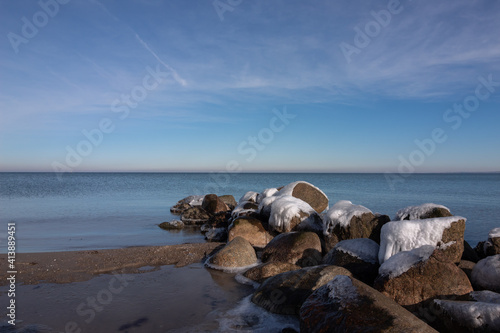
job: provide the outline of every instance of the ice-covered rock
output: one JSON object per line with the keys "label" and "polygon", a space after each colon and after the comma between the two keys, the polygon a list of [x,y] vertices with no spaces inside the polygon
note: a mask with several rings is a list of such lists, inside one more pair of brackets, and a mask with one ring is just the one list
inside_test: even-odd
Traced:
{"label": "ice-covered rock", "polygon": [[257,282],[261,283],[268,278],[286,272],[296,270],[301,268],[301,267],[293,264],[280,262],[269,262],[267,263],[261,264],[250,269],[246,271],[243,275],[247,278]]}
{"label": "ice-covered rock", "polygon": [[429,252],[433,250],[433,246],[424,246],[405,253],[402,252],[389,259],[381,265],[378,276],[374,283],[375,288],[401,305],[412,311],[418,311],[428,307],[431,300],[445,296],[460,296],[465,295],[473,291],[471,284],[466,274],[453,263],[449,262],[446,256],[440,251],[435,249],[429,257]]}
{"label": "ice-covered rock", "polygon": [[237,271],[244,270],[257,264],[257,257],[254,249],[248,241],[241,237],[237,237],[213,255],[207,259],[206,265],[211,268],[227,271]]}
{"label": "ice-covered rock", "polygon": [[352,273],[354,277],[368,284],[372,284],[378,273],[378,255],[379,245],[372,240],[364,238],[360,239],[352,239],[342,241],[336,244],[334,248],[330,250],[323,260],[324,264],[334,265],[346,268]]}
{"label": "ice-covered rock", "polygon": [[436,331],[406,310],[374,289],[355,279],[347,276],[338,275],[325,285],[313,292],[303,304],[300,310],[300,332],[304,333],[329,332],[422,332],[428,333]]}
{"label": "ice-covered rock", "polygon": [[279,274],[265,280],[252,296],[252,302],[260,306],[273,313],[293,315],[298,313],[303,303],[311,293],[331,280],[338,275],[351,275],[349,271],[340,267],[324,265],[308,267]]}
{"label": "ice-covered rock", "polygon": [[392,220],[414,220],[431,218],[444,217],[452,216],[449,209],[445,206],[439,205],[432,203],[427,203],[417,206],[410,206],[402,209],[397,212],[395,218]]}
{"label": "ice-covered rock", "polygon": [[273,236],[270,235],[268,231],[266,231],[259,219],[242,217],[233,221],[229,228],[228,233],[228,241],[230,241],[237,237],[242,237],[249,241],[252,246],[257,247],[263,248],[272,240]]}
{"label": "ice-covered rock", "polygon": [[159,225],[160,228],[167,230],[171,230],[180,229],[184,228],[184,224],[182,221],[178,220],[172,220],[174,221],[163,222],[160,224]]}
{"label": "ice-covered rock", "polygon": [[500,254],[492,256],[489,256],[479,261],[475,266],[471,273],[472,282],[476,289],[484,290],[488,290],[500,293]]}
{"label": "ice-covered rock", "polygon": [[382,228],[380,237],[381,241],[379,255],[379,263],[383,263],[392,256],[401,251],[408,251],[426,245],[431,245],[439,249],[445,253],[449,260],[456,263],[460,261],[463,252],[464,242],[463,238],[466,218],[455,216],[447,217],[419,220],[414,220],[394,221],[386,223]]}
{"label": "ice-covered rock", "polygon": [[317,213],[321,213],[328,208],[328,198],[325,193],[315,186],[307,182],[303,181],[296,181],[285,186],[278,192],[273,195],[286,196],[292,196],[302,200],[309,204]]}
{"label": "ice-covered rock", "polygon": [[309,204],[302,200],[289,195],[279,196],[271,205],[271,212],[269,220],[269,227],[279,232],[288,232],[295,230],[296,226],[314,214],[316,214],[316,212]]}
{"label": "ice-covered rock", "polygon": [[257,198],[256,202],[261,203],[263,199],[273,196],[277,193],[279,192],[277,188],[268,188],[261,192],[257,197]]}
{"label": "ice-covered rock", "polygon": [[440,319],[443,323],[446,330],[450,332],[500,332],[500,303],[479,301],[477,302],[448,300],[434,300],[435,305],[436,304]]}
{"label": "ice-covered rock", "polygon": [[240,201],[236,207],[232,210],[231,215],[231,216],[233,220],[238,218],[248,216],[252,217],[257,215],[258,213],[258,206],[255,202],[249,201]]}
{"label": "ice-covered rock", "polygon": [[269,262],[273,261],[278,262],[286,262],[304,267],[307,266],[312,266],[320,264],[322,259],[321,252],[321,242],[317,234],[310,232],[291,232],[289,233],[283,233],[277,236],[267,244],[262,253],[262,262]]}
{"label": "ice-covered rock", "polygon": [[500,228],[494,228],[489,232],[488,239],[484,244],[483,246],[484,250],[484,254],[487,256],[491,256],[495,255],[500,254]]}
{"label": "ice-covered rock", "polygon": [[260,194],[254,191],[248,191],[242,196],[238,202],[238,204],[242,203],[243,202],[250,202],[257,203],[257,197]]}
{"label": "ice-covered rock", "polygon": [[380,242],[380,232],[382,225],[389,221],[389,217],[385,215],[379,215],[375,216],[368,208],[359,205],[355,205],[348,201],[344,200],[338,202],[329,209],[323,217],[323,230],[325,241],[325,246],[328,251],[340,241],[349,239],[366,238],[370,238],[376,242]]}

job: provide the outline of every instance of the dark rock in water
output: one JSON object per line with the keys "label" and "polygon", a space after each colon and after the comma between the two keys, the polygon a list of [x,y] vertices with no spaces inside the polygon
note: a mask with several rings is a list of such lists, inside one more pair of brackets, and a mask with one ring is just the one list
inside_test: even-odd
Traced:
{"label": "dark rock in water", "polygon": [[309,296],[300,309],[300,333],[335,332],[424,332],[438,332],[390,299],[386,297],[374,289],[355,279],[347,276],[338,275],[327,284],[316,290]]}
{"label": "dark rock in water", "polygon": [[213,255],[209,260],[210,267],[215,268],[221,267],[224,268],[233,268],[244,267],[252,265],[257,263],[257,259],[255,251],[251,245],[248,241],[241,237],[237,237],[230,242],[223,248]]}
{"label": "dark rock in water", "polygon": [[461,260],[471,261],[472,262],[477,263],[480,259],[476,252],[469,244],[469,243],[464,240],[464,250],[462,255]]}
{"label": "dark rock in water", "polygon": [[374,282],[374,287],[385,295],[398,303],[413,312],[417,311],[422,312],[429,304],[433,299],[440,298],[444,296],[461,296],[473,291],[471,284],[466,274],[453,263],[449,262],[448,258],[441,251],[437,250],[432,251],[432,246],[429,246],[432,253],[428,258],[423,257],[418,263],[418,261],[408,267],[406,271],[401,270],[402,265],[409,260],[403,257],[412,253],[406,252],[401,252],[388,259],[380,268],[380,274]]}
{"label": "dark rock in water", "polygon": [[371,286],[378,274],[378,270],[379,266],[378,261],[378,255],[379,245],[370,239],[353,239],[339,242],[323,259],[323,264],[333,265],[343,267],[347,269],[352,273],[354,277]]}
{"label": "dark rock in water", "polygon": [[181,216],[181,220],[187,225],[201,225],[206,223],[209,221],[210,215],[204,209],[199,206],[195,206],[190,208],[183,212]]}
{"label": "dark rock in water", "polygon": [[304,267],[309,266],[314,266],[320,264],[322,260],[321,249],[321,242],[317,234],[310,232],[292,232],[288,233],[283,233],[277,236],[267,244],[263,251],[262,258],[262,262],[269,262],[273,261],[282,262],[286,262]]}
{"label": "dark rock in water", "polygon": [[223,212],[230,210],[229,208],[217,195],[213,194],[209,194],[204,197],[201,207],[210,214],[213,214]]}
{"label": "dark rock in water", "polygon": [[178,229],[182,229],[184,228],[184,224],[182,221],[176,220],[172,220],[174,221],[164,222],[160,224],[159,223],[159,227],[166,230]]}
{"label": "dark rock in water", "polygon": [[170,208],[171,213],[175,215],[181,215],[183,212],[192,207],[192,206],[187,203],[179,203],[174,206]]}
{"label": "dark rock in water", "polygon": [[179,215],[183,213],[186,210],[192,207],[196,206],[200,206],[205,196],[201,195],[193,195],[182,199],[177,202],[170,210],[173,214]]}
{"label": "dark rock in water", "polygon": [[247,278],[257,282],[261,283],[265,280],[273,276],[286,272],[300,269],[302,267],[292,264],[288,263],[276,262],[269,262],[253,267],[246,271],[243,275]]}
{"label": "dark rock in water", "polygon": [[229,228],[228,233],[228,242],[237,237],[242,237],[248,240],[252,246],[262,248],[266,246],[273,238],[265,229],[262,224],[260,220],[253,218],[240,217],[233,221]]}
{"label": "dark rock in water", "polygon": [[205,239],[210,242],[225,242],[227,239],[227,232],[226,228],[213,228],[208,230],[205,234]]}
{"label": "dark rock in water", "polygon": [[221,202],[224,202],[230,210],[234,209],[237,205],[237,203],[233,195],[222,195],[224,196],[219,196],[219,199],[223,201]]}
{"label": "dark rock in water", "polygon": [[324,265],[308,267],[276,275],[265,280],[252,296],[252,302],[273,313],[290,315],[299,313],[300,308],[309,295],[315,290],[327,283],[338,275],[350,275],[350,272],[343,268],[334,266]]}
{"label": "dark rock in water", "polygon": [[471,274],[472,282],[476,290],[488,290],[500,293],[500,253],[499,255],[489,256],[479,261],[474,267]]}

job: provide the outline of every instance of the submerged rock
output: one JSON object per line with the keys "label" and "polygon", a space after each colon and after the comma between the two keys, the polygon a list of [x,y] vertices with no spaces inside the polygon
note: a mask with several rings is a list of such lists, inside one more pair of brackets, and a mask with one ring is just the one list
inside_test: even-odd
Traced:
{"label": "submerged rock", "polygon": [[161,222],[163,223],[159,224],[159,227],[166,230],[175,230],[182,229],[184,228],[184,224],[182,221],[178,220],[172,220],[174,221],[165,222]]}
{"label": "submerged rock", "polygon": [[262,262],[269,262],[273,261],[277,262],[285,262],[298,265],[302,267],[309,266],[314,266],[320,264],[322,259],[321,250],[321,242],[317,234],[310,232],[292,232],[288,233],[283,233],[277,236],[272,240],[268,244],[264,249],[262,255]]}
{"label": "submerged rock", "polygon": [[335,332],[430,332],[438,332],[397,304],[374,289],[355,279],[344,275],[338,275],[325,285],[318,289],[309,296],[300,309],[300,333]]}
{"label": "submerged rock", "polygon": [[311,293],[331,280],[338,275],[350,275],[350,272],[343,268],[334,266],[324,265],[308,267],[279,274],[269,278],[263,282],[261,286],[256,290],[252,297],[252,302],[273,313],[290,315],[295,314],[299,314],[299,310],[303,303]]}

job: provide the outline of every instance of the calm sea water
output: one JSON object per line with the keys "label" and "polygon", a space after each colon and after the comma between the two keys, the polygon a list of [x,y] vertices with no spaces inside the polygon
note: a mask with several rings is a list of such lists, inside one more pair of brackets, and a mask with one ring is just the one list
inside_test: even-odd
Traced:
{"label": "calm sea water", "polygon": [[164,231],[156,225],[175,218],[168,209],[180,199],[192,194],[215,193],[219,195],[232,194],[237,200],[247,191],[251,190],[260,192],[266,188],[281,186],[297,180],[307,181],[321,188],[328,195],[331,205],[339,200],[349,200],[356,204],[364,205],[373,211],[393,216],[399,208],[431,202],[447,206],[453,214],[468,218],[465,237],[473,247],[479,241],[486,239],[490,229],[500,226],[500,174],[414,174],[392,188],[383,174],[210,174],[176,173],[83,173],[67,174],[59,181],[53,173],[0,173],[0,252],[6,253],[7,222],[16,222],[18,252],[35,252],[114,248],[134,246],[176,244],[202,241],[203,237],[195,230],[186,229],[178,232]]}

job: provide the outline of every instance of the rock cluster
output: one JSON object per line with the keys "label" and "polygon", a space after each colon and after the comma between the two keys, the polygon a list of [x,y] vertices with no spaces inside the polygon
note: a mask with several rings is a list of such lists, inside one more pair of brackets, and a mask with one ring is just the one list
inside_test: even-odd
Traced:
{"label": "rock cluster", "polygon": [[500,228],[492,229],[487,239],[474,249],[464,240],[465,218],[452,215],[449,209],[443,206],[430,203],[403,208],[397,212],[392,220],[386,215],[375,213],[363,206],[344,200],[338,201],[329,207],[329,199],[318,187],[303,181],[298,181],[282,187],[268,188],[261,192],[249,191],[236,202],[232,196],[192,196],[182,199],[170,211],[181,215],[182,224],[200,225],[208,240],[219,241],[227,239],[228,243],[207,259],[206,265],[212,268],[239,273],[259,285],[251,298],[252,302],[273,313],[299,316],[301,332],[344,332],[348,331],[415,332],[456,331],[460,332],[497,331],[500,324],[500,272]]}

